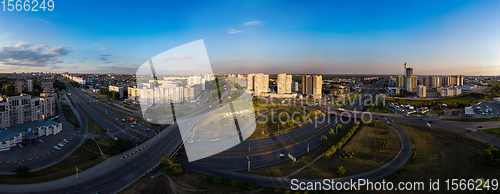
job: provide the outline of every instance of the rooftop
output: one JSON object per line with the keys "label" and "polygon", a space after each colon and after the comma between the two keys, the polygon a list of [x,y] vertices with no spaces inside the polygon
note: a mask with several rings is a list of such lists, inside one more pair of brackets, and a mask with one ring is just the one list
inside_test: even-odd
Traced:
{"label": "rooftop", "polygon": [[11,137],[23,130],[30,128],[41,126],[55,125],[59,123],[51,120],[46,120],[48,121],[32,121],[24,123],[11,126],[10,126],[3,130],[0,130],[0,141],[7,140],[5,139]]}

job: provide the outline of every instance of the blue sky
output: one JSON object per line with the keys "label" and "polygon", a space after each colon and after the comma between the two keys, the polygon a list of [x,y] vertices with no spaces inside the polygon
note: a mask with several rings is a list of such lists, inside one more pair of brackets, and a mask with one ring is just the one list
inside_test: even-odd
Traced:
{"label": "blue sky", "polygon": [[42,71],[51,72],[77,72],[134,73],[141,64],[162,52],[203,38],[214,73],[247,73],[254,72],[277,73],[325,73],[337,74],[352,73],[375,74],[401,74],[404,62],[414,69],[415,74],[431,74],[500,75],[500,1],[463,1],[459,0],[441,1],[205,1],[72,1],[54,0],[54,11],[22,12],[0,10],[0,72]]}

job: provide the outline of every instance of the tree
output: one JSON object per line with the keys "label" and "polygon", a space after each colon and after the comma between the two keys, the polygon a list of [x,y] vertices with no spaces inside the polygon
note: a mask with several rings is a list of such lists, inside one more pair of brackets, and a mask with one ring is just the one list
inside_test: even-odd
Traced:
{"label": "tree", "polygon": [[29,178],[30,174],[30,170],[32,169],[27,166],[20,166],[16,168],[16,175],[21,178]]}
{"label": "tree", "polygon": [[5,91],[8,96],[16,94],[15,93],[15,86],[12,84],[8,84],[10,85],[5,86]]}
{"label": "tree", "polygon": [[492,145],[486,149],[484,154],[483,155],[483,156],[485,160],[486,165],[489,166],[495,167],[500,166],[500,153],[499,149]]}
{"label": "tree", "polygon": [[341,123],[337,124],[337,130],[341,130],[342,129],[342,125],[340,124]]}
{"label": "tree", "polygon": [[346,172],[346,170],[343,166],[339,166],[337,172],[337,173],[339,176],[343,176]]}
{"label": "tree", "polygon": [[335,132],[332,127],[329,131],[329,134],[332,138],[335,134]]}
{"label": "tree", "polygon": [[161,159],[162,163],[165,166],[161,169],[166,173],[172,175],[179,175],[183,173],[183,168],[182,170],[181,165],[176,159],[168,157],[167,158],[163,158]]}
{"label": "tree", "polygon": [[288,123],[289,128],[292,128],[294,125],[294,121],[293,120],[289,120]]}
{"label": "tree", "polygon": [[322,143],[325,143],[327,140],[328,139],[326,135],[322,135],[320,139]]}

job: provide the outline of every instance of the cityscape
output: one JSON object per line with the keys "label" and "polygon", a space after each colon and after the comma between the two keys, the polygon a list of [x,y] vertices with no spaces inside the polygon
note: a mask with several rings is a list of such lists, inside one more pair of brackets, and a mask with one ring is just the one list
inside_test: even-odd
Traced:
{"label": "cityscape", "polygon": [[3,1],[0,23],[10,27],[0,29],[0,193],[118,193],[122,194],[271,193],[498,193],[500,174],[500,27],[499,1],[383,2],[218,1],[214,2],[148,2],[138,5],[99,2],[21,1]]}

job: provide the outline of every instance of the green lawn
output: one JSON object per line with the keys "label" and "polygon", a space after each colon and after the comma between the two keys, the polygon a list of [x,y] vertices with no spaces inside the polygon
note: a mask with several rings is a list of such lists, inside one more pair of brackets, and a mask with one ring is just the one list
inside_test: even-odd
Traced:
{"label": "green lawn", "polygon": [[500,138],[500,128],[497,128],[493,129],[480,129],[477,131],[484,133]]}
{"label": "green lawn", "polygon": [[87,118],[88,124],[88,133],[99,134],[106,134],[106,130],[101,126],[79,105],[81,109],[84,113],[85,117]]}
{"label": "green lawn", "polygon": [[500,121],[500,117],[495,117],[491,118],[460,118],[453,118],[441,119],[444,120],[451,121],[468,122],[489,122]]}
{"label": "green lawn", "polygon": [[64,115],[66,119],[69,122],[75,127],[78,128],[81,126],[79,122],[76,118],[74,114],[69,106],[70,105],[61,105],[62,109],[63,109]]}

